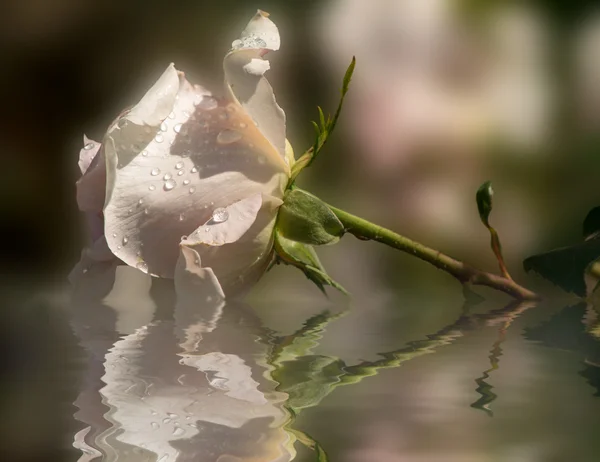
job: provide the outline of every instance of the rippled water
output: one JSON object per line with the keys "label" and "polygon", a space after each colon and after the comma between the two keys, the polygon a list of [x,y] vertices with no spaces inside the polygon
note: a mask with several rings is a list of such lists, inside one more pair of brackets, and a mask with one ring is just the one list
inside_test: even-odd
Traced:
{"label": "rippled water", "polygon": [[[400,304],[394,299],[377,308],[323,302],[299,308],[288,303],[252,307],[242,303],[223,303],[206,297],[193,285],[174,286],[171,281],[153,280],[132,268],[108,266],[87,271],[67,296],[41,296],[14,319],[28,318],[29,338],[8,354],[14,358],[12,381],[5,388],[5,410],[12,421],[3,425],[10,460],[136,461],[307,461],[324,460],[323,450],[332,461],[600,461],[600,327],[598,311],[591,305],[554,303],[497,305],[487,302],[474,306],[456,304],[442,311],[430,309],[427,301]],[[53,341],[48,332],[59,332]]]}

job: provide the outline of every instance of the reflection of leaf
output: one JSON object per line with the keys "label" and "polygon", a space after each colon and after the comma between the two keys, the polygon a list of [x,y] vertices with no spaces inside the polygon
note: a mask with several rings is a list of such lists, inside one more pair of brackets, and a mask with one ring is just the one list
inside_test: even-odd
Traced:
{"label": "reflection of leaf", "polygon": [[600,342],[594,337],[585,331],[586,325],[582,322],[588,315],[588,306],[583,302],[576,305],[566,307],[547,321],[533,328],[527,328],[524,335],[527,339],[539,342],[548,347],[578,353],[584,355],[586,366],[580,373],[596,391],[596,394],[600,396]]}

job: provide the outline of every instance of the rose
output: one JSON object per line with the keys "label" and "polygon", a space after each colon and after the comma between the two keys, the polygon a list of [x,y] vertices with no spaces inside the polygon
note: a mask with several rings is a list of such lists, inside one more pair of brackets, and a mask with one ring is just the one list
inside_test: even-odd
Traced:
{"label": "rose", "polygon": [[217,98],[201,86],[190,84],[172,64],[136,105],[121,114],[109,127],[100,144],[85,138],[79,162],[83,177],[77,182],[78,207],[87,214],[93,240],[92,246],[85,251],[79,269],[85,271],[90,262],[118,258],[128,265],[155,276],[173,278],[177,266],[218,288],[220,295],[242,292],[260,277],[272,259],[274,223],[290,176],[290,165],[294,158],[286,155],[285,114],[277,104],[271,86],[263,75],[270,63],[262,58],[266,52],[279,49],[280,41],[278,30],[267,14],[259,10],[224,59],[225,97]]}

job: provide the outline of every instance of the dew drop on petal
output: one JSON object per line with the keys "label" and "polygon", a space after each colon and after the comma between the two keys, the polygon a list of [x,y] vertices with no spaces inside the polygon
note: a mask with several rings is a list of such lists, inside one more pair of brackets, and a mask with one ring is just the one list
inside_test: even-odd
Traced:
{"label": "dew drop on petal", "polygon": [[230,144],[240,140],[242,138],[242,134],[237,130],[225,129],[220,132],[217,136],[217,142],[220,144]]}
{"label": "dew drop on petal", "polygon": [[170,179],[168,179],[164,184],[164,190],[169,191],[176,187],[176,183],[174,180]]}
{"label": "dew drop on petal", "polygon": [[167,124],[163,121],[160,126],[160,131],[165,132],[169,129],[168,128]]}
{"label": "dew drop on petal", "polygon": [[157,143],[161,143],[164,139],[162,134],[158,133],[155,137],[155,140]]}
{"label": "dew drop on petal", "polygon": [[147,150],[143,150],[141,153],[142,156],[147,157],[148,154]]}
{"label": "dew drop on petal", "polygon": [[147,272],[148,270],[148,266],[146,262],[142,261],[141,261],[137,263],[136,268],[144,272]]}
{"label": "dew drop on petal", "polygon": [[95,147],[95,143],[89,142],[91,143],[88,143],[84,146],[84,150],[90,150],[94,148]]}
{"label": "dew drop on petal", "polygon": [[199,170],[195,167],[194,166],[191,170],[191,173],[197,173],[198,171]]}
{"label": "dew drop on petal", "polygon": [[192,194],[196,191],[196,188],[194,187],[190,187],[189,189],[189,193]]}
{"label": "dew drop on petal", "polygon": [[177,162],[175,166],[176,169],[180,169],[183,168],[183,162]]}
{"label": "dew drop on petal", "polygon": [[141,205],[142,205],[144,201],[142,200],[144,199],[139,199],[138,204]]}
{"label": "dew drop on petal", "polygon": [[226,221],[229,217],[229,212],[224,208],[220,207],[216,209],[215,209],[212,214],[212,221],[216,223],[221,223]]}
{"label": "dew drop on petal", "polygon": [[173,431],[172,435],[176,437],[182,436],[185,432],[181,427],[176,427]]}
{"label": "dew drop on petal", "polygon": [[185,185],[188,185],[190,182],[191,181],[187,179],[183,181],[184,186]]}
{"label": "dew drop on petal", "polygon": [[122,244],[125,245],[129,242],[129,240],[127,236],[124,236],[122,240]]}
{"label": "dew drop on petal", "polygon": [[[156,422],[151,422],[151,425],[152,429],[156,430],[159,429],[159,424]],[[139,269],[141,269],[140,267]]]}
{"label": "dew drop on petal", "polygon": [[176,117],[174,112],[171,112],[168,116],[168,118],[172,119],[176,119],[174,118]]}
{"label": "dew drop on petal", "polygon": [[149,210],[147,209],[148,208],[144,209],[144,214],[147,215],[149,214]]}
{"label": "dew drop on petal", "polygon": [[151,191],[154,191],[155,189],[155,185],[151,185],[147,188]]}
{"label": "dew drop on petal", "polygon": [[179,176],[183,175],[184,173],[184,171],[183,170],[179,170],[177,174]]}
{"label": "dew drop on petal", "polygon": [[176,133],[180,133],[182,126],[182,125],[183,124],[180,123],[176,124],[173,128],[173,129]]}
{"label": "dew drop on petal", "polygon": [[151,175],[153,176],[157,176],[160,172],[160,169],[158,168],[153,168],[151,171]]}
{"label": "dew drop on petal", "polygon": [[247,126],[247,124],[243,122],[241,122],[240,124],[239,122],[239,126],[241,129],[245,129]]}
{"label": "dew drop on petal", "polygon": [[172,177],[173,176],[169,173],[167,173],[163,176],[163,180],[166,180],[164,181],[171,179]]}
{"label": "dew drop on petal", "polygon": [[210,227],[206,227],[205,229],[205,233],[206,231],[207,233],[210,231]]}
{"label": "dew drop on petal", "polygon": [[179,221],[183,221],[185,217],[183,213],[179,215]]}
{"label": "dew drop on petal", "polygon": [[218,103],[216,99],[210,96],[205,96],[195,105],[197,106],[204,110],[211,110],[215,109],[218,105]]}

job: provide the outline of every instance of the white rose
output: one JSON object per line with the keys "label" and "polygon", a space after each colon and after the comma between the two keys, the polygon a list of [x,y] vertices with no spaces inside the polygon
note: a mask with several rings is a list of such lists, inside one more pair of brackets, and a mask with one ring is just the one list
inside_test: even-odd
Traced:
{"label": "white rose", "polygon": [[[79,163],[83,176],[77,183],[78,206],[89,217],[94,243],[83,255],[89,260],[108,260],[113,255],[128,265],[155,276],[173,278],[177,266],[216,286],[221,294],[239,293],[254,283],[265,270],[272,258],[273,230],[278,209],[290,176],[290,160],[286,157],[285,114],[276,102],[272,89],[264,75],[270,63],[262,58],[266,52],[279,49],[280,41],[278,30],[267,14],[259,10],[224,59],[225,97],[217,98],[201,86],[193,85],[171,64],[155,84],[135,106],[121,114],[109,128],[101,144],[85,139]],[[85,271],[85,264],[78,269]]]}

